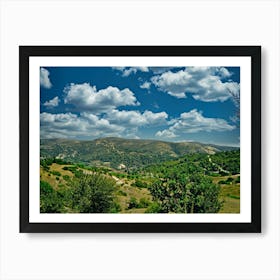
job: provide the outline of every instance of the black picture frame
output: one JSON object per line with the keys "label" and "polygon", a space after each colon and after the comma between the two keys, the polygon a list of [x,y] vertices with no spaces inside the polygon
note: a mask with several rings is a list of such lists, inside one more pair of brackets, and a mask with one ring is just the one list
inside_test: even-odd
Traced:
{"label": "black picture frame", "polygon": [[[72,233],[76,232],[83,233],[215,233],[260,233],[261,231],[261,46],[19,46],[19,64],[20,130],[20,233]],[[29,219],[29,176],[30,172],[29,167],[29,113],[31,108],[29,106],[29,58],[35,56],[79,56],[100,56],[104,57],[117,56],[194,56],[202,57],[209,56],[245,56],[251,58],[251,186],[246,186],[251,188],[251,222],[235,223],[142,223],[61,223],[32,223]],[[33,175],[40,177],[37,173]]]}

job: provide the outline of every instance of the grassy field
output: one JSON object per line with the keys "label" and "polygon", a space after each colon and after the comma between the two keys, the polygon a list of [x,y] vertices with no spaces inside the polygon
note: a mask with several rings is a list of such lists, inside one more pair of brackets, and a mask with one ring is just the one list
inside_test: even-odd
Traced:
{"label": "grassy field", "polygon": [[[238,183],[234,183],[234,182],[231,184],[220,184],[221,186],[221,192],[220,197],[224,202],[222,209],[221,208],[220,213],[240,213],[240,184]],[[231,176],[214,177],[213,180],[214,183],[217,183],[221,181],[225,181],[229,178],[233,178],[236,179],[241,175],[233,175]]]}

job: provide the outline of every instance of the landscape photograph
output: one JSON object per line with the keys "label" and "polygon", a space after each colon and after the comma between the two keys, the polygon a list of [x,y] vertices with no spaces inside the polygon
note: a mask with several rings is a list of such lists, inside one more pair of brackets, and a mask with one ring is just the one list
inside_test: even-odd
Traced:
{"label": "landscape photograph", "polygon": [[221,214],[240,213],[240,67],[218,66],[119,66],[109,67],[93,66],[50,67],[41,65],[40,70],[40,213],[69,213],[154,214]]}

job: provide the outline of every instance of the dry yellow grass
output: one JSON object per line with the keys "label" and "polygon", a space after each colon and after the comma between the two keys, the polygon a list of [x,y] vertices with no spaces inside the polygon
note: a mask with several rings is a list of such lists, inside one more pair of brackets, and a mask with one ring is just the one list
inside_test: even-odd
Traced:
{"label": "dry yellow grass", "polygon": [[[240,198],[240,184],[238,184],[234,183],[229,185],[225,184],[221,184],[221,191],[220,198],[224,201],[223,206],[219,213],[240,213],[240,199],[237,198]],[[231,175],[233,176],[214,177],[213,180],[214,183],[218,183],[220,181],[225,181],[230,177],[234,178],[235,180],[239,175]]]}
{"label": "dry yellow grass", "polygon": [[[53,188],[57,190],[59,187],[59,185],[66,185],[67,183],[63,178],[63,176],[68,175],[69,177],[73,177],[74,176],[73,173],[67,170],[63,170],[63,167],[67,165],[61,165],[54,163],[51,166],[50,164],[50,169],[49,171],[45,171],[41,166],[40,169],[40,180],[48,182]],[[61,173],[61,176],[58,176],[50,173],[54,171]],[[58,179],[58,180],[56,179],[57,177]]]}
{"label": "dry yellow grass", "polygon": [[132,197],[135,197],[138,201],[142,198],[144,198],[150,200],[152,199],[150,193],[147,189],[143,188],[139,188],[131,186],[132,181],[125,180],[124,184],[117,187],[117,190],[119,190],[124,193],[126,193],[126,196],[121,195],[117,195],[117,202],[120,204],[122,213],[133,213],[133,212],[137,213],[142,213],[147,209],[143,209],[142,212],[141,211],[141,209],[127,209],[129,202]]}

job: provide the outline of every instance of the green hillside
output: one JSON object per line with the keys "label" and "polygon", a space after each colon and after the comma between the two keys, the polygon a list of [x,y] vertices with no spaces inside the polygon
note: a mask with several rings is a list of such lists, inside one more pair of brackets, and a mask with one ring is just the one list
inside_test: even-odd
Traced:
{"label": "green hillside", "polygon": [[41,212],[88,213],[194,213],[240,213],[240,150],[230,151],[218,152],[214,154],[198,153],[189,154],[175,159],[143,166],[133,170],[121,169],[116,169],[109,167],[70,163],[63,160],[55,158],[41,159],[40,179],[41,183]]}
{"label": "green hillside", "polygon": [[114,168],[122,168],[137,169],[138,167],[174,159],[192,153],[199,153],[214,154],[221,151],[236,149],[235,148],[204,144],[192,142],[186,142],[176,143],[152,140],[146,140],[115,138],[103,138],[90,141],[67,140],[59,139],[41,139],[41,143],[40,147],[41,153],[41,158],[57,157],[67,161],[76,163],[78,162],[90,165],[97,165],[108,166]]}

